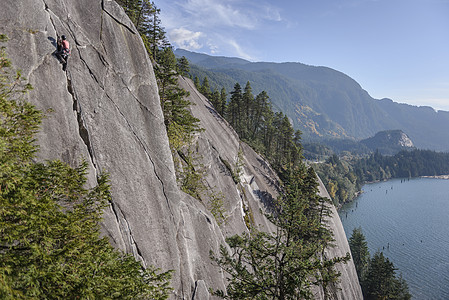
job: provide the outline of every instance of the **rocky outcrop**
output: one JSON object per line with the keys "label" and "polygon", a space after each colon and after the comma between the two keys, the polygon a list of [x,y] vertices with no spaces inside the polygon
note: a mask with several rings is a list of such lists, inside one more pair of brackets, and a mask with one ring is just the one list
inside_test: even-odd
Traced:
{"label": "rocky outcrop", "polygon": [[[209,261],[209,250],[217,251],[225,236],[246,230],[246,222],[253,222],[269,230],[270,224],[262,213],[277,194],[276,176],[266,162],[247,146],[239,141],[237,136],[224,120],[217,115],[206,99],[197,93],[190,81],[181,79],[181,85],[191,92],[190,100],[198,104],[191,109],[206,130],[197,136],[197,150],[207,171],[206,183],[223,194],[228,221],[220,226],[208,210],[207,205],[181,192],[176,183],[174,164],[169,148],[153,70],[142,42],[134,27],[119,6],[112,0],[5,0],[0,11],[0,32],[8,35],[7,52],[15,67],[19,68],[35,88],[27,98],[47,114],[37,139],[40,146],[39,160],[60,159],[74,166],[84,159],[88,161],[90,168],[88,186],[95,186],[97,173],[110,173],[112,199],[103,223],[104,234],[108,235],[114,246],[132,254],[145,265],[152,264],[164,270],[175,269],[172,285],[174,289],[173,299],[210,299],[208,288],[224,288],[225,280],[222,273]],[[356,277],[352,272],[353,264],[348,264],[350,271],[343,274],[339,299],[361,299]],[[72,53],[65,73],[54,55],[57,35],[65,34],[71,44]],[[235,166],[239,159],[244,165],[239,185],[233,181],[228,165]],[[339,232],[338,243],[342,243],[342,253],[348,250],[344,232]]]}
{"label": "rocky outcrop", "polygon": [[408,135],[401,130],[388,130],[376,133],[374,137],[371,137],[367,139],[361,140],[361,143],[365,145],[369,148],[374,151],[378,150],[380,153],[388,155],[393,155],[402,150],[409,150],[415,148],[414,144]]}

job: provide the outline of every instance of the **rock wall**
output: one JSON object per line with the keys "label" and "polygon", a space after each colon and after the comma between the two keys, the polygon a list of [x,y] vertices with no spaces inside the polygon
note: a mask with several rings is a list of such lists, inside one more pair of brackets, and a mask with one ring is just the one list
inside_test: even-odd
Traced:
{"label": "rock wall", "polygon": [[[174,289],[173,299],[210,299],[208,288],[224,288],[225,280],[222,273],[209,261],[209,250],[217,251],[225,236],[246,230],[249,210],[252,222],[269,229],[270,225],[261,212],[277,193],[276,177],[266,162],[247,146],[239,142],[237,135],[214,111],[207,100],[196,92],[191,81],[180,79],[181,85],[191,92],[190,100],[198,104],[191,109],[206,130],[197,137],[197,148],[207,169],[207,183],[225,196],[225,208],[229,215],[228,222],[220,227],[207,209],[207,205],[181,192],[177,186],[173,161],[169,148],[153,70],[139,35],[121,8],[112,0],[4,0],[0,12],[0,33],[8,34],[7,52],[15,67],[21,69],[24,76],[28,78],[34,89],[28,96],[30,101],[46,113],[38,138],[40,160],[59,159],[75,166],[84,158],[90,165],[88,185],[95,186],[97,173],[110,172],[112,200],[105,214],[103,230],[115,246],[134,255],[145,265],[152,264],[165,270],[175,269],[172,285]],[[72,53],[65,73],[54,55],[57,35],[65,34],[71,45]],[[342,277],[341,299],[362,299],[351,265],[350,271]],[[244,169],[239,186],[235,184],[224,162],[236,164],[239,148],[243,154]],[[336,237],[343,244],[342,253],[348,250],[344,232]]]}

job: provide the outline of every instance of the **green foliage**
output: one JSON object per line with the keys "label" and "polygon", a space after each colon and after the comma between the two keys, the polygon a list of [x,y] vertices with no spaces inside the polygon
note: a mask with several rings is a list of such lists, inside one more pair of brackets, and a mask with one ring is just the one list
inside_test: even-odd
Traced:
{"label": "green foliage", "polygon": [[381,180],[392,178],[400,178],[424,176],[429,176],[449,174],[449,153],[444,153],[427,150],[415,150],[409,151],[402,151],[393,156],[387,156],[381,155],[378,151],[368,157],[360,159],[354,163],[354,168],[357,175],[363,182]]}
{"label": "green foliage", "polygon": [[189,94],[178,86],[178,75],[176,72],[176,59],[171,48],[166,48],[161,51],[159,61],[155,68],[156,77],[158,82],[161,105],[164,115],[164,121],[167,129],[170,145],[173,151],[178,151],[184,146],[189,145],[192,140],[193,134],[201,130],[199,126],[199,119],[195,118],[188,109],[191,104],[186,98]]}
{"label": "green foliage", "polygon": [[122,6],[129,17],[142,37],[148,52],[153,61],[156,61],[159,53],[160,48],[165,48],[169,45],[164,28],[161,25],[161,21],[159,17],[160,13],[160,9],[158,9],[154,3],[147,0],[118,0],[117,2]]}
{"label": "green foliage", "polygon": [[303,152],[305,159],[313,161],[321,160],[326,159],[334,153],[328,146],[318,143],[306,143],[302,143],[303,148]]}
{"label": "green foliage", "polygon": [[281,63],[253,62],[232,58],[212,56],[180,50],[176,50],[191,61],[191,74],[200,78],[208,77],[211,88],[224,87],[230,92],[236,82],[244,86],[247,81],[251,82],[254,95],[264,90],[269,94],[276,109],[287,114],[292,121],[294,128],[303,131],[304,140],[328,138],[339,138],[352,137],[358,139],[365,138],[376,132],[390,128],[399,128],[413,137],[415,144],[425,145],[430,149],[449,150],[449,130],[435,130],[449,127],[449,115],[443,112],[437,112],[427,107],[416,107],[395,103],[388,99],[376,100],[369,96],[360,86],[357,82],[340,72],[324,67],[316,67],[298,63]]}
{"label": "green foliage", "polygon": [[177,173],[177,179],[180,184],[181,190],[195,198],[201,200],[201,195],[208,189],[204,183],[204,179],[205,171],[203,166],[197,163],[199,159],[195,157],[191,148],[192,147],[187,147],[187,149],[183,151],[179,150],[178,155],[183,159],[182,169],[178,175]]}
{"label": "green foliage", "polygon": [[338,205],[347,202],[352,201],[360,190],[362,184],[356,175],[350,162],[339,159],[337,155],[334,154],[327,159],[324,163],[319,163],[313,164],[313,167],[325,185],[329,193],[333,200],[335,205]]}
{"label": "green foliage", "polygon": [[207,78],[206,76],[203,80],[202,84],[199,91],[205,96],[208,98],[211,96],[211,92],[209,83]]}
{"label": "green foliage", "polygon": [[[218,112],[224,115],[228,122],[235,130],[241,139],[245,141],[255,149],[266,157],[275,170],[280,172],[291,165],[293,166],[300,163],[302,158],[300,140],[301,132],[294,130],[287,116],[280,112],[275,113],[272,109],[269,97],[264,90],[254,98],[250,82],[247,82],[243,93],[239,83],[235,84],[228,104],[225,103],[226,95],[226,90],[222,88],[221,93],[215,92],[209,93],[212,103]],[[203,87],[203,95],[205,91]]]}
{"label": "green foliage", "polygon": [[407,283],[400,277],[397,279],[393,263],[380,252],[376,252],[371,260],[370,260],[366,275],[362,283],[362,288],[365,298],[369,300],[390,299],[406,300],[411,299],[411,294],[409,293]]}
{"label": "green foliage", "polygon": [[189,94],[178,86],[178,75],[184,76],[189,70],[188,62],[186,58],[176,59],[166,37],[159,17],[160,11],[153,2],[146,0],[120,0],[118,2],[123,8],[133,22],[142,37],[145,47],[152,58],[155,62],[155,73],[159,89],[159,94],[170,145],[173,152],[174,153],[186,145],[190,144],[193,133],[200,131],[198,119],[194,118],[188,109],[191,104],[186,98]]}
{"label": "green foliage", "polygon": [[426,150],[419,150],[415,149],[411,151],[402,151],[393,156],[386,156],[376,152],[368,156],[359,158],[350,156],[340,158],[335,154],[331,156],[323,163],[318,163],[312,165],[325,185],[336,205],[351,201],[356,197],[364,183],[385,180],[393,178],[406,178],[422,176],[432,176],[449,174],[449,153],[443,153]]}
{"label": "green foliage", "polygon": [[223,116],[226,114],[227,106],[227,96],[226,89],[223,87],[220,92],[220,100],[217,104],[216,108],[219,114]]}
{"label": "green foliage", "polygon": [[360,283],[364,277],[367,270],[368,264],[370,257],[368,248],[367,243],[360,227],[354,229],[351,236],[349,240],[349,244],[351,251],[352,257],[357,273]]}
{"label": "green foliage", "polygon": [[250,232],[230,237],[226,240],[231,249],[231,253],[222,245],[219,256],[211,253],[212,258],[229,276],[226,293],[218,290],[215,294],[227,299],[312,299],[311,285],[322,285],[328,293],[327,287],[338,280],[339,275],[334,269],[335,264],[347,261],[348,257],[339,257],[331,259],[327,259],[324,254],[324,249],[330,246],[332,241],[332,234],[323,223],[323,217],[329,214],[324,199],[318,196],[315,173],[311,169],[307,169],[303,166],[290,170],[285,178],[285,191],[275,204],[274,208],[275,214],[266,216],[277,226],[276,232],[263,232],[252,226]]}
{"label": "green foliage", "polygon": [[188,60],[187,60],[184,56],[178,59],[177,60],[177,69],[178,73],[182,76],[187,76],[188,72],[190,71],[189,64]]}
{"label": "green foliage", "polygon": [[374,256],[371,259],[368,249],[366,240],[361,228],[355,228],[349,240],[349,243],[353,259],[362,288],[364,298],[369,300],[390,299],[407,300],[411,298],[406,281],[400,276],[396,276],[396,269],[391,261],[384,256],[382,252],[376,252]]}
{"label": "green foliage", "polygon": [[235,173],[235,171],[236,169],[232,167],[230,163],[225,159],[220,156],[220,159],[222,163],[223,163],[230,173],[233,180],[235,184],[239,184],[240,182],[240,177],[238,173]]}
{"label": "green foliage", "polygon": [[34,135],[38,130],[43,115],[35,107],[20,98],[31,87],[23,83],[23,79],[17,71],[13,76],[9,68],[10,63],[6,58],[3,47],[0,56],[0,217],[0,299],[69,299],[82,298],[137,299],[141,298],[166,299],[171,289],[168,287],[171,272],[162,272],[152,267],[145,270],[132,256],[123,254],[111,246],[106,238],[100,236],[100,224],[102,212],[110,200],[109,183],[106,174],[97,179],[98,185],[89,190],[85,189],[87,168],[86,161],[75,169],[60,161],[51,161],[44,163],[33,163],[36,148]]}
{"label": "green foliage", "polygon": [[226,210],[224,206],[224,196],[222,192],[215,192],[211,191],[209,195],[210,202],[209,203],[208,207],[210,211],[214,217],[216,221],[219,226],[224,224],[227,222],[228,216]]}
{"label": "green foliage", "polygon": [[131,299],[138,297],[154,297],[158,299],[166,299],[170,290],[168,283],[170,272],[162,273],[151,267],[145,270],[132,256],[122,254],[111,246],[106,238],[101,238],[99,224],[101,220],[102,211],[107,205],[110,198],[107,176],[98,177],[98,185],[91,190],[82,189],[86,179],[87,162],[74,169],[59,161],[53,161],[46,164],[33,164],[24,172],[14,188],[9,187],[1,196],[0,225],[1,271],[8,281],[8,289],[21,292],[24,298],[32,297],[58,299],[70,299],[79,296],[89,299],[93,297]]}

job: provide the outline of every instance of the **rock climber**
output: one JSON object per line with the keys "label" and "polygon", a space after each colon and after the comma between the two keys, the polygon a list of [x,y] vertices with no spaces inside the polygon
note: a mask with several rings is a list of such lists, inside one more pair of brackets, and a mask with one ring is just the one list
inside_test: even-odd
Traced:
{"label": "rock climber", "polygon": [[63,70],[65,71],[67,66],[67,62],[70,54],[71,52],[69,43],[66,38],[65,35],[60,35],[62,36],[58,37],[57,46],[57,51],[60,62],[63,64]]}

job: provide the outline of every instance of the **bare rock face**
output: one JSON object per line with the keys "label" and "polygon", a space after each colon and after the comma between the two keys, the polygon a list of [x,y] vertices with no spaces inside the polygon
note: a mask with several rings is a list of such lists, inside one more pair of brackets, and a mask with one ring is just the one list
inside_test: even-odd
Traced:
{"label": "bare rock face", "polygon": [[[219,226],[206,205],[180,191],[176,182],[173,159],[170,152],[153,70],[140,37],[120,6],[110,0],[4,0],[0,10],[0,33],[8,34],[7,52],[15,67],[22,70],[23,75],[28,78],[34,89],[28,96],[29,100],[47,114],[38,137],[40,160],[59,159],[76,167],[84,158],[90,165],[88,185],[95,186],[97,174],[104,172],[110,173],[112,200],[105,214],[103,230],[114,246],[132,254],[145,265],[154,265],[164,270],[175,269],[172,285],[174,289],[172,299],[213,299],[208,289],[223,289],[226,282],[223,273],[209,261],[209,249],[217,253],[226,236],[247,230],[247,223],[251,222],[269,230],[271,226],[262,213],[269,205],[270,199],[277,196],[277,178],[267,163],[246,145],[240,142],[236,134],[212,108],[209,102],[194,89],[191,81],[180,78],[181,85],[191,93],[190,100],[197,104],[191,109],[206,130],[197,136],[198,151],[207,170],[206,182],[224,195],[227,222]],[[360,288],[351,263],[343,267],[340,299],[361,299]],[[72,50],[65,73],[55,56],[57,35],[66,35]],[[335,213],[338,247],[344,255],[348,249],[346,239]],[[237,162],[243,164],[239,185],[235,183],[228,166],[236,166]]]}
{"label": "bare rock face", "polygon": [[[343,300],[348,299],[363,299],[363,295],[359,284],[356,270],[352,260],[346,264],[338,264],[336,267],[337,271],[341,274],[340,280],[341,280],[340,284],[334,286],[333,290],[332,299],[339,299]],[[334,247],[327,249],[326,253],[327,257],[341,257],[346,255],[346,253],[350,253],[350,249],[344,229],[336,209],[334,205],[330,205],[331,211],[331,217],[325,221],[327,226],[332,230],[335,241],[334,242]],[[331,198],[320,178],[319,180],[319,187],[320,195],[329,199]],[[323,298],[324,298],[324,295],[318,294]]]}

